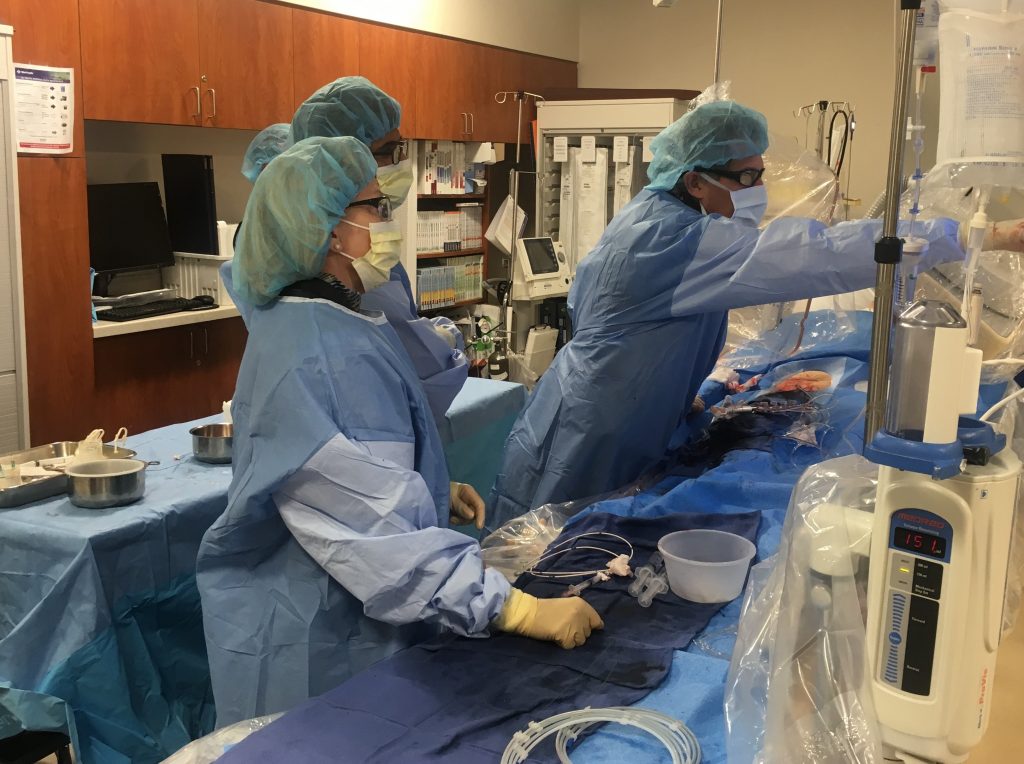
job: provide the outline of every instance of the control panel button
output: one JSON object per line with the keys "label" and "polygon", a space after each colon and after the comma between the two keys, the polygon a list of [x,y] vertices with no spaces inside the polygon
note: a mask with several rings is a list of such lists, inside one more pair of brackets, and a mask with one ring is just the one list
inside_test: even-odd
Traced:
{"label": "control panel button", "polygon": [[939,599],[941,595],[943,568],[942,564],[916,559],[913,571],[913,594],[927,597],[933,599]]}

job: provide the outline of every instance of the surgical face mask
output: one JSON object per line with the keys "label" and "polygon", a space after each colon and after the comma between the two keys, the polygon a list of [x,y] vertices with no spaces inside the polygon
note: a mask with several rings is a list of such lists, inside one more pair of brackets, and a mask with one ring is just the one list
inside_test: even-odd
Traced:
{"label": "surgical face mask", "polygon": [[768,202],[765,185],[757,185],[737,190],[731,190],[705,173],[700,173],[701,177],[711,184],[726,191],[730,194],[734,209],[731,219],[756,227],[759,225],[766,211]]}
{"label": "surgical face mask", "polygon": [[396,164],[377,167],[377,178],[382,194],[388,197],[393,207],[398,207],[404,202],[410,189],[413,178],[413,173],[411,169],[411,160],[405,159]]}
{"label": "surgical face mask", "polygon": [[340,244],[334,246],[334,250],[353,261],[353,266],[361,281],[365,291],[370,291],[388,282],[392,268],[400,262],[402,236],[397,221],[372,223],[367,226],[343,220],[341,222],[370,232],[370,249],[363,257],[357,257],[340,250]]}

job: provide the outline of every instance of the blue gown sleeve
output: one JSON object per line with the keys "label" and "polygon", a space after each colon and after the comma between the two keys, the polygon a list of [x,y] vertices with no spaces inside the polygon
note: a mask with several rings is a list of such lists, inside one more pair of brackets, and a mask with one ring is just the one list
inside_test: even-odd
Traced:
{"label": "blue gown sleeve", "polygon": [[[761,231],[729,219],[715,216],[708,221],[694,257],[672,295],[671,315],[679,316],[849,292],[873,286],[875,277],[874,243],[882,234],[881,220],[858,220],[827,226],[815,220],[799,218],[780,218],[771,222]],[[917,222],[913,233],[931,243],[924,265],[960,259],[964,256],[957,239],[957,222],[942,218]],[[906,234],[906,226],[902,224],[900,234]]]}
{"label": "blue gown sleeve", "polygon": [[356,442],[340,434],[331,439],[275,492],[274,500],[286,525],[305,550],[345,589],[362,601],[366,616],[395,625],[423,621],[438,623],[464,636],[484,632],[503,606],[511,587],[500,573],[483,567],[478,543],[462,533],[438,526],[436,505],[422,477],[412,469],[414,444],[394,442]]}

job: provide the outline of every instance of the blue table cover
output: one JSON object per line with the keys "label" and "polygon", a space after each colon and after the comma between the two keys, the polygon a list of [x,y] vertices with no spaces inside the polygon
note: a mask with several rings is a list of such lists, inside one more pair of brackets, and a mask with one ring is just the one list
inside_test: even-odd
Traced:
{"label": "blue table cover", "polygon": [[[209,420],[173,425],[129,438],[128,445],[143,459],[161,462],[147,469],[145,499],[131,506],[102,510],[79,509],[62,497],[0,512],[0,740],[26,729],[63,731],[72,738],[79,761],[89,764],[157,763],[188,742],[211,731],[215,721],[198,592],[195,583],[195,562],[202,535],[225,508],[231,465],[207,465],[192,459],[190,427]],[[525,401],[525,387],[514,384],[471,378],[454,402],[441,430],[454,479],[472,483],[486,496],[495,473],[506,436]]]}

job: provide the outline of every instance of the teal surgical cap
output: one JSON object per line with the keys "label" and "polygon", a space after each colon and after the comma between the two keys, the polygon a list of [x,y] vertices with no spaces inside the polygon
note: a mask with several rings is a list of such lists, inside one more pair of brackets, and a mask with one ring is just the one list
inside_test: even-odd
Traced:
{"label": "teal surgical cap", "polygon": [[762,114],[732,101],[714,101],[700,106],[672,123],[654,138],[651,144],[653,158],[648,170],[649,182],[647,189],[671,191],[683,174],[698,167],[711,168],[724,166],[731,160],[763,154],[768,146],[767,122]]}
{"label": "teal surgical cap", "polygon": [[292,144],[291,133],[291,125],[287,123],[278,123],[269,126],[258,133],[250,144],[245,154],[242,165],[242,173],[251,183],[255,183],[263,168],[273,159]]}
{"label": "teal surgical cap", "polygon": [[248,202],[232,266],[232,281],[240,299],[254,305],[262,305],[277,297],[284,288],[298,281],[316,276],[322,269],[332,232],[352,200],[375,176],[377,165],[368,148],[353,137],[317,137],[298,142],[273,160],[259,176]]}
{"label": "teal surgical cap", "polygon": [[353,136],[368,146],[399,127],[401,116],[401,107],[398,102],[364,77],[352,76],[337,79],[313,93],[297,110],[292,121],[293,136],[296,141],[315,136],[333,137],[338,136]]}

